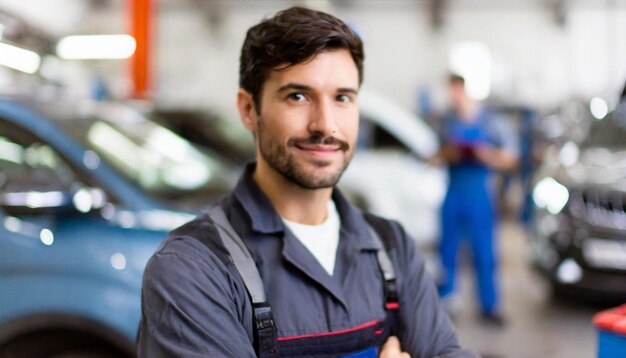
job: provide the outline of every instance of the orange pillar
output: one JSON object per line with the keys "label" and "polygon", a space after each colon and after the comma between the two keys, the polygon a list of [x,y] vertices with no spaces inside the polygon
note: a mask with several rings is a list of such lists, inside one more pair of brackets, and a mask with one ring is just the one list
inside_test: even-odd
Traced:
{"label": "orange pillar", "polygon": [[136,41],[136,49],[134,55],[130,58],[132,85],[131,97],[141,99],[145,99],[149,96],[151,81],[151,63],[152,27],[152,23],[154,7],[154,0],[126,0],[129,6],[130,30],[130,35],[134,37]]}

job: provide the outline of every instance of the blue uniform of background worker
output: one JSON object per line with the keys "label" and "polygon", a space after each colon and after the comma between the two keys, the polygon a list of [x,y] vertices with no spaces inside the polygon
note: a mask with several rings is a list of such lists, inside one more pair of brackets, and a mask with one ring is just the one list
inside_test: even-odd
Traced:
{"label": "blue uniform of background worker", "polygon": [[464,78],[451,74],[449,81],[451,98],[454,108],[444,117],[442,125],[442,148],[438,156],[449,165],[449,186],[442,210],[442,226],[440,248],[443,272],[439,284],[439,292],[441,296],[450,298],[454,291],[459,242],[463,238],[467,238],[470,244],[480,297],[482,317],[488,321],[500,325],[504,322],[500,316],[497,283],[497,258],[494,238],[495,224],[497,220],[492,179],[493,170],[511,170],[517,165],[518,140],[514,132],[505,119],[492,115],[487,108],[482,107],[466,94]]}

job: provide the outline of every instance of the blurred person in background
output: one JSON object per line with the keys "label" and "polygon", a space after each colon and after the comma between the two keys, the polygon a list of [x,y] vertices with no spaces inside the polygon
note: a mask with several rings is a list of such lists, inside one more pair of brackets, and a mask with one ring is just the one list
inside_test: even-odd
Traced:
{"label": "blurred person in background", "polygon": [[448,82],[452,108],[442,119],[441,130],[442,146],[435,159],[448,165],[449,171],[449,185],[442,209],[441,222],[441,238],[439,249],[443,271],[439,280],[439,294],[452,311],[458,304],[458,299],[455,295],[455,280],[458,257],[458,248],[462,238],[467,238],[471,250],[477,281],[480,301],[481,317],[488,323],[503,327],[504,323],[500,310],[497,267],[498,251],[494,236],[497,222],[494,187],[492,181],[493,171],[505,171],[514,169],[518,161],[518,138],[513,129],[505,119],[495,116],[485,107],[471,98],[466,91],[464,77],[451,73]]}
{"label": "blurred person in background", "polygon": [[397,223],[363,213],[347,202],[335,185],[354,154],[359,124],[358,94],[362,78],[363,47],[361,41],[344,22],[326,13],[296,7],[281,12],[249,29],[240,56],[240,88],[236,96],[241,121],[255,136],[257,162],[249,164],[232,194],[223,199],[206,214],[172,232],[147,264],[142,287],[142,319],[138,336],[139,357],[300,357],[410,357],[476,357],[460,347],[453,327],[439,301],[435,285],[425,271],[424,262],[414,243]]}

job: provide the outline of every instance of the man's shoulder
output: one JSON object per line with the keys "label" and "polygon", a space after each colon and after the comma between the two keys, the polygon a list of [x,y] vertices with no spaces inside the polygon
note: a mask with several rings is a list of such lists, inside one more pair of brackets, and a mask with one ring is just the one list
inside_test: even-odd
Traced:
{"label": "man's shoulder", "polygon": [[385,218],[368,213],[364,213],[365,221],[375,230],[382,240],[385,249],[396,269],[397,276],[400,282],[404,283],[408,277],[414,273],[415,268],[426,264],[424,258],[417,246],[416,241],[411,238],[406,232],[402,225],[397,221]]}
{"label": "man's shoulder", "polygon": [[499,147],[503,147],[512,152],[517,152],[519,146],[517,129],[515,126],[511,117],[505,115],[496,111],[492,110],[487,118],[486,123],[487,130],[489,134],[496,143],[495,144]]}
{"label": "man's shoulder", "polygon": [[362,209],[356,206],[345,198],[339,189],[333,195],[341,216],[347,216],[353,223],[350,227],[355,230],[360,230],[356,227],[363,227],[367,225],[377,233],[384,246],[385,250],[392,256],[394,252],[404,252],[409,241],[414,241],[409,238],[401,224],[397,221],[389,219]]}
{"label": "man's shoulder", "polygon": [[364,212],[363,215],[368,224],[380,237],[386,250],[390,256],[402,261],[409,260],[412,255],[416,252],[417,246],[415,242],[407,233],[402,225],[397,220],[389,219],[373,214]]}
{"label": "man's shoulder", "polygon": [[171,231],[156,251],[151,260],[152,261],[161,256],[167,256],[172,255],[182,259],[194,261],[201,264],[212,266],[220,261],[225,264],[228,262],[228,254],[223,245],[217,229],[206,213],[202,213],[193,220]]}
{"label": "man's shoulder", "polygon": [[387,251],[390,251],[406,245],[407,235],[402,225],[398,221],[367,212],[363,212],[363,216],[368,225],[378,233]]}

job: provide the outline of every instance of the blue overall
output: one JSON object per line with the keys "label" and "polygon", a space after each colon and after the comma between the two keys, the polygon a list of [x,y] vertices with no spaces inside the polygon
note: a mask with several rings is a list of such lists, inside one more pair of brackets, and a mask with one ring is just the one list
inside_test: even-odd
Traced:
{"label": "blue overall", "polygon": [[498,302],[496,282],[496,264],[494,254],[494,229],[496,218],[494,207],[494,197],[491,186],[491,170],[474,158],[471,148],[482,145],[498,146],[497,140],[490,132],[489,113],[482,109],[474,120],[466,124],[453,114],[445,118],[443,132],[443,139],[445,143],[458,146],[462,152],[460,161],[449,166],[449,185],[442,209],[441,224],[441,240],[439,249],[444,271],[442,279],[439,283],[439,295],[444,297],[454,291],[458,249],[461,238],[467,238],[471,248],[483,313],[491,313],[497,311]]}

